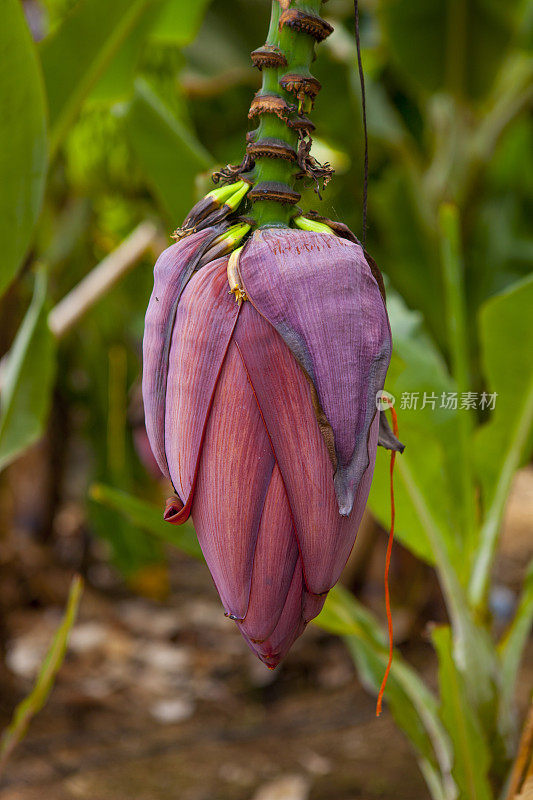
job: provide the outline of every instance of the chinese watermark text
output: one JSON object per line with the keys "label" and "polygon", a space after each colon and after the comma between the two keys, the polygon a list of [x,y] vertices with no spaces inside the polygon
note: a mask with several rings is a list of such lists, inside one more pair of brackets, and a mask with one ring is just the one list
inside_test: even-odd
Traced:
{"label": "chinese watermark text", "polygon": [[[440,393],[421,391],[408,392],[401,392],[399,406],[401,410],[445,409],[450,410],[494,410],[499,393],[475,392],[444,392]],[[383,391],[376,394],[376,405],[381,411],[396,403],[395,396]]]}

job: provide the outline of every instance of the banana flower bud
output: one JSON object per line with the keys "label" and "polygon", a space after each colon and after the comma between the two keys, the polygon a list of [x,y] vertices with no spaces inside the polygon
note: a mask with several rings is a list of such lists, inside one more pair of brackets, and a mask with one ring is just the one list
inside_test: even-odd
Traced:
{"label": "banana flower bud", "polygon": [[370,490],[378,441],[400,450],[375,402],[376,393],[382,390],[391,354],[391,336],[379,273],[357,242],[335,234],[325,223],[318,231],[275,227],[256,230],[237,252],[216,257],[221,230],[214,225],[189,235],[166,250],[159,258],[145,325],[143,391],[147,433],[160,469],[171,479],[176,495],[167,505],[165,519],[178,525],[192,515],[198,539],[227,615],[236,622],[248,644],[267,666],[275,668],[310,620],[320,612],[329,589],[337,582],[352,548]]}

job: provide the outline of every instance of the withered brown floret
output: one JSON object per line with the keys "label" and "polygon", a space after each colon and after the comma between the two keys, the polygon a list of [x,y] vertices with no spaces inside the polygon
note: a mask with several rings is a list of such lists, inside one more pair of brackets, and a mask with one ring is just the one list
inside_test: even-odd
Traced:
{"label": "withered brown floret", "polygon": [[251,58],[254,66],[261,70],[264,68],[280,68],[287,65],[287,59],[281,50],[277,46],[265,44],[265,45],[251,52]]}
{"label": "withered brown floret", "polygon": [[248,116],[251,119],[266,113],[270,114],[274,114],[283,120],[286,120],[289,114],[295,109],[280,96],[272,94],[256,94],[252,101]]}
{"label": "withered brown floret", "polygon": [[301,115],[292,116],[287,122],[287,126],[297,131],[304,131],[309,133],[315,130],[315,126],[313,122],[305,115],[301,114]]}
{"label": "withered brown floret", "polygon": [[321,89],[321,84],[319,80],[312,76],[307,76],[297,73],[285,73],[279,80],[279,84],[287,91],[296,95],[299,99],[304,96],[310,97],[313,101]]}
{"label": "withered brown floret", "polygon": [[251,201],[262,200],[271,200],[286,204],[294,205],[301,199],[301,195],[286,184],[281,182],[267,181],[258,184],[248,193],[248,197]]}
{"label": "withered brown floret", "polygon": [[286,25],[294,30],[306,33],[313,37],[317,42],[321,42],[333,32],[333,28],[330,24],[320,17],[315,15],[306,13],[297,9],[289,8],[283,12],[280,18],[279,25],[280,30]]}
{"label": "withered brown floret", "polygon": [[223,169],[216,171],[212,174],[212,179],[214,183],[231,184],[243,178],[244,174],[248,172],[253,166],[253,162],[248,153],[245,153],[243,160],[240,165],[226,165]]}
{"label": "withered brown floret", "polygon": [[262,157],[277,158],[295,162],[297,159],[297,152],[288,144],[284,140],[270,137],[266,137],[248,144],[247,151],[252,158]]}

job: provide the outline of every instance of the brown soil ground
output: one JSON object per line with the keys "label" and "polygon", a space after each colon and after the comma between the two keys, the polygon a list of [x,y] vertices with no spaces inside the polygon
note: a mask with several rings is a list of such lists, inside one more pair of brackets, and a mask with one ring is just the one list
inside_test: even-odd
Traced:
{"label": "brown soil ground", "polygon": [[[272,674],[253,657],[232,623],[225,619],[206,567],[174,553],[170,565],[171,594],[163,603],[136,597],[115,581],[107,591],[87,587],[66,658],[46,708],[33,720],[27,736],[10,760],[0,792],[0,800],[304,800],[425,800],[429,797],[412,751],[386,710],[377,721],[374,700],[361,687],[343,642],[311,625],[280,668]],[[0,727],[6,725],[15,704],[28,692],[59,619],[70,574],[58,566],[42,571],[38,549],[24,551],[34,578],[43,581],[38,591],[44,602],[12,608],[4,626],[7,665],[0,694]],[[509,593],[515,593],[532,547],[531,532],[533,472],[530,468],[519,475],[508,513],[496,578]],[[398,609],[398,629],[404,653],[432,685],[436,666],[423,629],[431,614],[426,601],[415,611]],[[373,579],[375,561],[381,574],[385,536],[378,552],[364,564],[370,577],[362,590],[371,606],[374,593],[382,604],[382,592]],[[533,653],[530,647],[519,692],[525,705],[533,673]],[[395,552],[397,569],[411,570],[400,547]],[[435,587],[432,575],[420,578],[429,596]],[[360,566],[352,563],[347,571],[352,583]],[[8,579],[2,591],[10,593]]]}
{"label": "brown soil ground", "polygon": [[[361,689],[343,643],[311,626],[280,669],[271,674],[250,653],[232,623],[225,619],[204,565],[176,559],[171,572],[181,581],[175,595],[165,605],[137,598],[109,599],[90,590],[86,592],[69,651],[48,705],[36,719],[8,767],[2,800],[132,800],[249,800],[259,789],[283,800],[351,800],[357,798],[390,798],[396,800],[422,800],[428,796],[410,748],[386,712],[376,721],[374,700]],[[28,686],[57,622],[59,610],[20,611],[7,663],[18,673],[18,687]],[[429,649],[421,648],[417,660],[429,663]]]}

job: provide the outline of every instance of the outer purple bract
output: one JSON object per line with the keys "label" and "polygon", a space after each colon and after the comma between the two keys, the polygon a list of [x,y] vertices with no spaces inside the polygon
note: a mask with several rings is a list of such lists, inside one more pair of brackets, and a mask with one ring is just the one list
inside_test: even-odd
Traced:
{"label": "outer purple bract", "polygon": [[156,264],[154,289],[146,315],[143,391],[148,436],[161,469],[169,476],[180,499],[165,515],[172,522],[183,522],[191,512],[198,538],[227,615],[236,621],[249,645],[270,668],[276,666],[308,623],[321,609],[328,591],[337,582],[354,543],[371,485],[380,421],[374,397],[383,386],[391,352],[391,335],[383,297],[360,246],[337,236],[272,227],[255,232],[241,254],[239,268],[247,298],[240,306],[228,291],[227,258],[217,259],[190,275],[192,262],[212,233],[210,228],[166,249]]}

